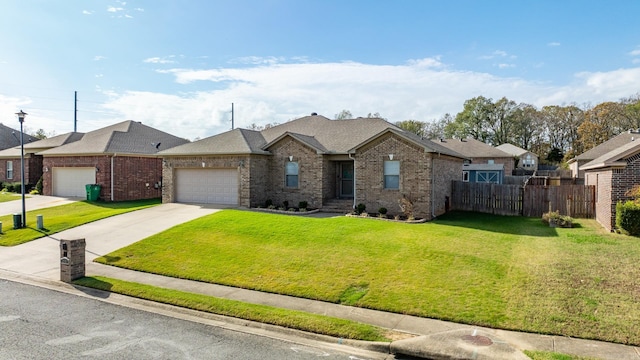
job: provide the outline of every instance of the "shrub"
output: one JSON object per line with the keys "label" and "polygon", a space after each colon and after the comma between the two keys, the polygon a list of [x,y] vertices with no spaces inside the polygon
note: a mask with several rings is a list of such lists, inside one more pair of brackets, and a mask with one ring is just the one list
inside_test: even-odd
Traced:
{"label": "shrub", "polygon": [[636,201],[628,201],[624,202],[618,202],[616,205],[616,227],[622,232],[626,234],[636,236],[640,236],[640,203]]}
{"label": "shrub", "polygon": [[286,199],[284,202],[283,200],[283,207],[286,209],[290,208],[289,207],[289,203]]}
{"label": "shrub", "polygon": [[269,207],[273,206],[273,201],[271,199],[267,199],[265,202],[265,207],[267,208],[271,208]]}
{"label": "shrub", "polygon": [[382,215],[386,215],[387,213],[387,209],[384,207],[380,207],[378,210],[378,212]]}
{"label": "shrub", "polygon": [[542,219],[543,223],[548,224],[546,225],[568,228],[572,227],[573,218],[560,214],[559,211],[550,211],[542,215]]}
{"label": "shrub", "polygon": [[307,209],[308,205],[307,201],[300,201],[298,205],[298,208],[301,209]]}
{"label": "shrub", "polygon": [[414,206],[413,202],[409,197],[404,194],[403,194],[401,198],[398,202],[401,210],[408,220],[413,220],[414,218]]}
{"label": "shrub", "polygon": [[42,175],[36,184],[36,189],[39,195],[43,193],[43,177]]}
{"label": "shrub", "polygon": [[359,203],[356,207],[356,213],[358,214],[362,214],[366,209],[366,205],[362,203]]}

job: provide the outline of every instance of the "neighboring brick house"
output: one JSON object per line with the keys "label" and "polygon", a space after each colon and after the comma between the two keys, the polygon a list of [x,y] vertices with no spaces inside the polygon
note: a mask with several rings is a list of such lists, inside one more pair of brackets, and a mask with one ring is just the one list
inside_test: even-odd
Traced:
{"label": "neighboring brick house", "polygon": [[471,160],[471,164],[500,164],[504,165],[504,174],[510,176],[514,168],[514,159],[512,155],[483,142],[472,138],[468,138],[464,139],[445,139],[433,140],[441,145],[462,155]]}
{"label": "neighboring brick house", "polygon": [[[0,183],[9,182],[21,182],[21,158],[20,135],[20,131],[8,127],[0,123]],[[31,135],[24,134],[23,138],[25,150],[24,158],[25,160],[25,184],[29,185],[37,182],[41,174],[41,161],[26,150],[28,145],[39,140]]]}
{"label": "neighboring brick house", "polygon": [[515,168],[530,171],[536,171],[538,168],[539,160],[538,155],[534,153],[509,143],[505,143],[500,145],[495,148],[513,156],[515,160]]}
{"label": "neighboring brick house", "polygon": [[161,198],[162,170],[162,160],[155,155],[158,151],[187,143],[188,140],[177,137],[134,121],[130,120],[86,133],[79,140],[36,153],[43,156],[43,195],[71,197],[86,197],[86,184],[97,184],[101,186],[100,199],[107,201],[120,201],[155,198]]}
{"label": "neighboring brick house", "polygon": [[584,171],[580,168],[584,165],[603,155],[616,149],[634,139],[636,140],[640,138],[640,129],[626,131],[591,149],[571,159],[567,162],[574,178],[584,178]]}
{"label": "neighboring brick house", "polygon": [[460,169],[465,157],[434,142],[422,139],[384,120],[375,118],[362,118],[347,120],[333,120],[313,114],[261,131],[237,129],[160,152],[163,159],[163,202],[221,203],[249,207],[264,206],[268,199],[277,205],[287,201],[290,207],[297,207],[299,202],[306,201],[309,207],[322,208],[335,199],[346,199],[353,205],[363,203],[369,211],[376,212],[381,207],[386,207],[390,213],[400,213],[398,202],[404,194],[414,202],[416,216],[430,219],[446,211],[452,181],[461,179]]}
{"label": "neighboring brick house", "polygon": [[[628,136],[626,143],[616,140],[618,146],[595,159],[579,167],[579,171],[584,173],[586,185],[594,185],[596,189],[596,220],[609,231],[615,230],[616,204],[620,201],[631,200],[624,194],[636,185],[640,185],[640,132],[633,132],[634,136]],[[610,144],[605,144],[600,145],[608,149]],[[603,150],[597,147],[591,150]]]}

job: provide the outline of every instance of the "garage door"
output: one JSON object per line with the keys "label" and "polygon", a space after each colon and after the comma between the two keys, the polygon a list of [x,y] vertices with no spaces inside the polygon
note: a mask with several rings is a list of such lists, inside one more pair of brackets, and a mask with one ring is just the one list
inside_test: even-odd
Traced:
{"label": "garage door", "polygon": [[176,201],[183,203],[200,203],[221,204],[238,205],[238,173],[236,169],[177,169],[175,185],[176,187]]}
{"label": "garage door", "polygon": [[93,184],[96,182],[95,171],[95,167],[69,167],[65,168],[57,167],[52,168],[52,187],[54,196],[71,197],[86,197],[86,184]]}

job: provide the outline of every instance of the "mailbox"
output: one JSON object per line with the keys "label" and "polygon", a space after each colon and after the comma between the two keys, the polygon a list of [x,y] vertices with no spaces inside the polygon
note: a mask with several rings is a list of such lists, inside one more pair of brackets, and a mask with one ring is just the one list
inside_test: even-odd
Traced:
{"label": "mailbox", "polygon": [[86,244],[85,239],[75,239],[73,240],[60,240],[60,280],[68,283],[74,280],[85,276],[85,252]]}

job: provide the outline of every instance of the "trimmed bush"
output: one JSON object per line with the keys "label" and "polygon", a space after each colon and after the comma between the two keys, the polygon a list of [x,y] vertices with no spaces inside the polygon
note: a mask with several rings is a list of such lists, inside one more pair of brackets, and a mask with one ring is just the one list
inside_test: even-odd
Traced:
{"label": "trimmed bush", "polygon": [[624,202],[618,202],[616,205],[616,227],[622,232],[629,235],[636,236],[640,236],[640,203],[632,201],[628,201]]}
{"label": "trimmed bush", "polygon": [[43,194],[43,178],[41,175],[41,177],[36,184],[36,189],[38,193],[39,194]]}
{"label": "trimmed bush", "polygon": [[358,214],[362,214],[366,209],[366,205],[362,203],[359,203],[356,207],[356,213]]}
{"label": "trimmed bush", "polygon": [[378,212],[382,215],[386,215],[388,210],[384,207],[380,207],[382,208],[379,208]]}
{"label": "trimmed bush", "polygon": [[298,205],[298,208],[301,209],[307,209],[308,205],[308,202],[306,201],[300,201]]}

